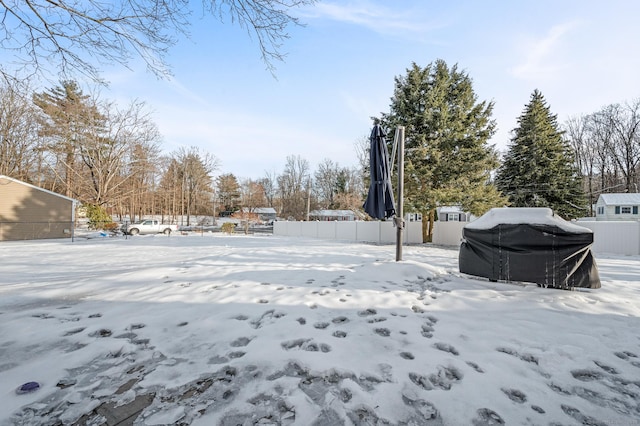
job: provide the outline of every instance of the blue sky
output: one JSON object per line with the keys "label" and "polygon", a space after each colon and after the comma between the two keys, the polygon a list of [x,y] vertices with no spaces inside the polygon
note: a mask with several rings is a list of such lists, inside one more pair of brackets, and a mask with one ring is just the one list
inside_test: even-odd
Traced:
{"label": "blue sky", "polygon": [[535,88],[541,91],[561,123],[571,116],[590,113],[608,104],[629,101],[640,97],[640,57],[638,53],[640,2],[633,0],[594,1],[590,0],[457,1],[403,0],[318,1],[317,5],[294,12],[307,26],[289,29],[291,37],[281,48],[287,55],[285,62],[276,63],[276,79],[264,67],[256,41],[238,26],[211,18],[195,19],[190,38],[181,40],[168,57],[175,77],[160,81],[137,62],[130,70],[120,68],[107,71],[103,76],[112,83],[101,95],[123,103],[135,98],[146,101],[164,138],[163,147],[167,153],[183,146],[197,146],[220,159],[219,173],[232,173],[241,178],[261,178],[268,172],[282,172],[287,155],[298,155],[310,162],[312,170],[326,157],[344,166],[356,165],[355,141],[368,137],[372,124],[370,117],[388,111],[396,76],[403,75],[413,61],[423,67],[439,58],[468,72],[479,100],[494,100],[498,131],[490,142],[504,151],[517,119]]}

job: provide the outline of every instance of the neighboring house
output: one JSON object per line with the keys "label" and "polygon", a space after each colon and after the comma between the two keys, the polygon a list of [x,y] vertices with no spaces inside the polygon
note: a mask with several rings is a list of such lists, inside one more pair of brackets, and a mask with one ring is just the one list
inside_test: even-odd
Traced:
{"label": "neighboring house", "polygon": [[245,207],[240,210],[244,213],[250,212],[258,215],[259,219],[264,222],[269,222],[267,223],[273,222],[276,218],[276,210],[271,207],[264,207],[254,208],[250,209]]}
{"label": "neighboring house", "polygon": [[274,208],[270,207],[259,207],[261,208],[256,208],[252,211],[257,214],[263,222],[273,222],[276,218],[276,211]]}
{"label": "neighboring house", "polygon": [[310,220],[325,221],[354,221],[358,219],[357,215],[354,211],[350,210],[332,210],[325,209],[321,210],[314,210],[309,212],[309,216]]}
{"label": "neighboring house", "polygon": [[0,174],[0,241],[72,237],[75,215],[76,200]]}
{"label": "neighboring house", "polygon": [[438,217],[438,221],[443,222],[470,222],[476,218],[476,217],[466,212],[462,211],[459,206],[443,206],[436,209]]}
{"label": "neighboring house", "polygon": [[599,196],[596,205],[596,221],[619,221],[640,220],[640,193],[606,193]]}

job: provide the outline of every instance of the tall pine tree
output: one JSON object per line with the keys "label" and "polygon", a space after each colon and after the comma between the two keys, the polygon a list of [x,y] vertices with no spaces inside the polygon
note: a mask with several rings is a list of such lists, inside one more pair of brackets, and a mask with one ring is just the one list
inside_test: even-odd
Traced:
{"label": "tall pine tree", "polygon": [[63,177],[64,193],[70,197],[82,198],[78,176],[78,156],[80,149],[92,132],[90,131],[102,127],[104,123],[104,118],[89,95],[85,95],[75,81],[62,81],[60,85],[41,93],[34,93],[33,98],[33,103],[43,111],[43,121],[41,127],[41,135],[49,139],[48,149],[57,156],[58,164],[61,165],[60,170],[56,170],[56,174]]}
{"label": "tall pine tree", "polygon": [[586,202],[572,149],[563,138],[563,132],[558,129],[557,118],[551,111],[540,91],[535,90],[518,121],[519,125],[514,131],[514,135],[505,157],[496,177],[496,185],[503,194],[509,197],[510,204],[515,207],[549,207],[563,218],[570,219],[584,215],[587,211]]}
{"label": "tall pine tree", "polygon": [[431,242],[435,209],[440,206],[458,205],[476,215],[481,215],[492,207],[503,205],[507,202],[490,182],[490,173],[498,166],[497,155],[493,147],[486,142],[495,132],[495,122],[491,119],[493,102],[478,102],[470,77],[455,66],[449,68],[442,59],[423,68],[413,63],[404,76],[396,77],[394,95],[391,99],[390,114],[382,114],[382,122],[391,135],[397,126],[405,126],[405,197],[407,210],[423,213],[423,239]]}

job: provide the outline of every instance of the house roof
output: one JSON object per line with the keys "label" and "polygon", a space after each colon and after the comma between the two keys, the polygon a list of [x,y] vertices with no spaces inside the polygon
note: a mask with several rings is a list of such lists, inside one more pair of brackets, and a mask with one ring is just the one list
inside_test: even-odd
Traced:
{"label": "house roof", "polygon": [[640,193],[608,193],[604,194],[600,194],[598,204],[601,204],[600,201],[602,201],[602,204],[608,205],[640,205]]}
{"label": "house roof", "polygon": [[310,216],[320,216],[331,217],[352,216],[356,216],[355,212],[351,210],[331,210],[325,209],[323,210],[314,210],[310,212]]}
{"label": "house roof", "polygon": [[435,209],[440,213],[464,213],[460,206],[442,206]]}
{"label": "house roof", "polygon": [[5,179],[34,189],[68,200],[74,203],[79,203],[79,201],[75,199],[71,198],[55,192],[41,188],[36,186],[4,175],[0,175],[0,180]]}
{"label": "house roof", "polygon": [[[258,207],[251,209],[252,214],[253,213],[260,214],[276,214],[276,210],[274,208],[270,207]],[[244,207],[240,210],[247,213],[250,209],[248,207]]]}

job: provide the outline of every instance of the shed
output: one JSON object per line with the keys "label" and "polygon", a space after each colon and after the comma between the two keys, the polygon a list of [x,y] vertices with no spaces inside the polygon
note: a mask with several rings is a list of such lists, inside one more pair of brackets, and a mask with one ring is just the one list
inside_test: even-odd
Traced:
{"label": "shed", "polygon": [[640,193],[608,193],[604,194],[600,194],[596,203],[596,220],[601,221],[619,221],[640,220]]}
{"label": "shed", "polygon": [[74,224],[76,200],[7,176],[0,175],[0,241],[58,238],[67,238],[72,237]]}
{"label": "shed", "polygon": [[487,278],[491,280],[518,281],[536,283],[540,286],[567,289],[576,287],[597,288],[601,286],[596,264],[591,252],[593,241],[593,234],[591,230],[567,221],[554,214],[550,208],[494,208],[475,221],[470,223],[463,228],[463,239],[459,253],[459,266],[460,272]]}

